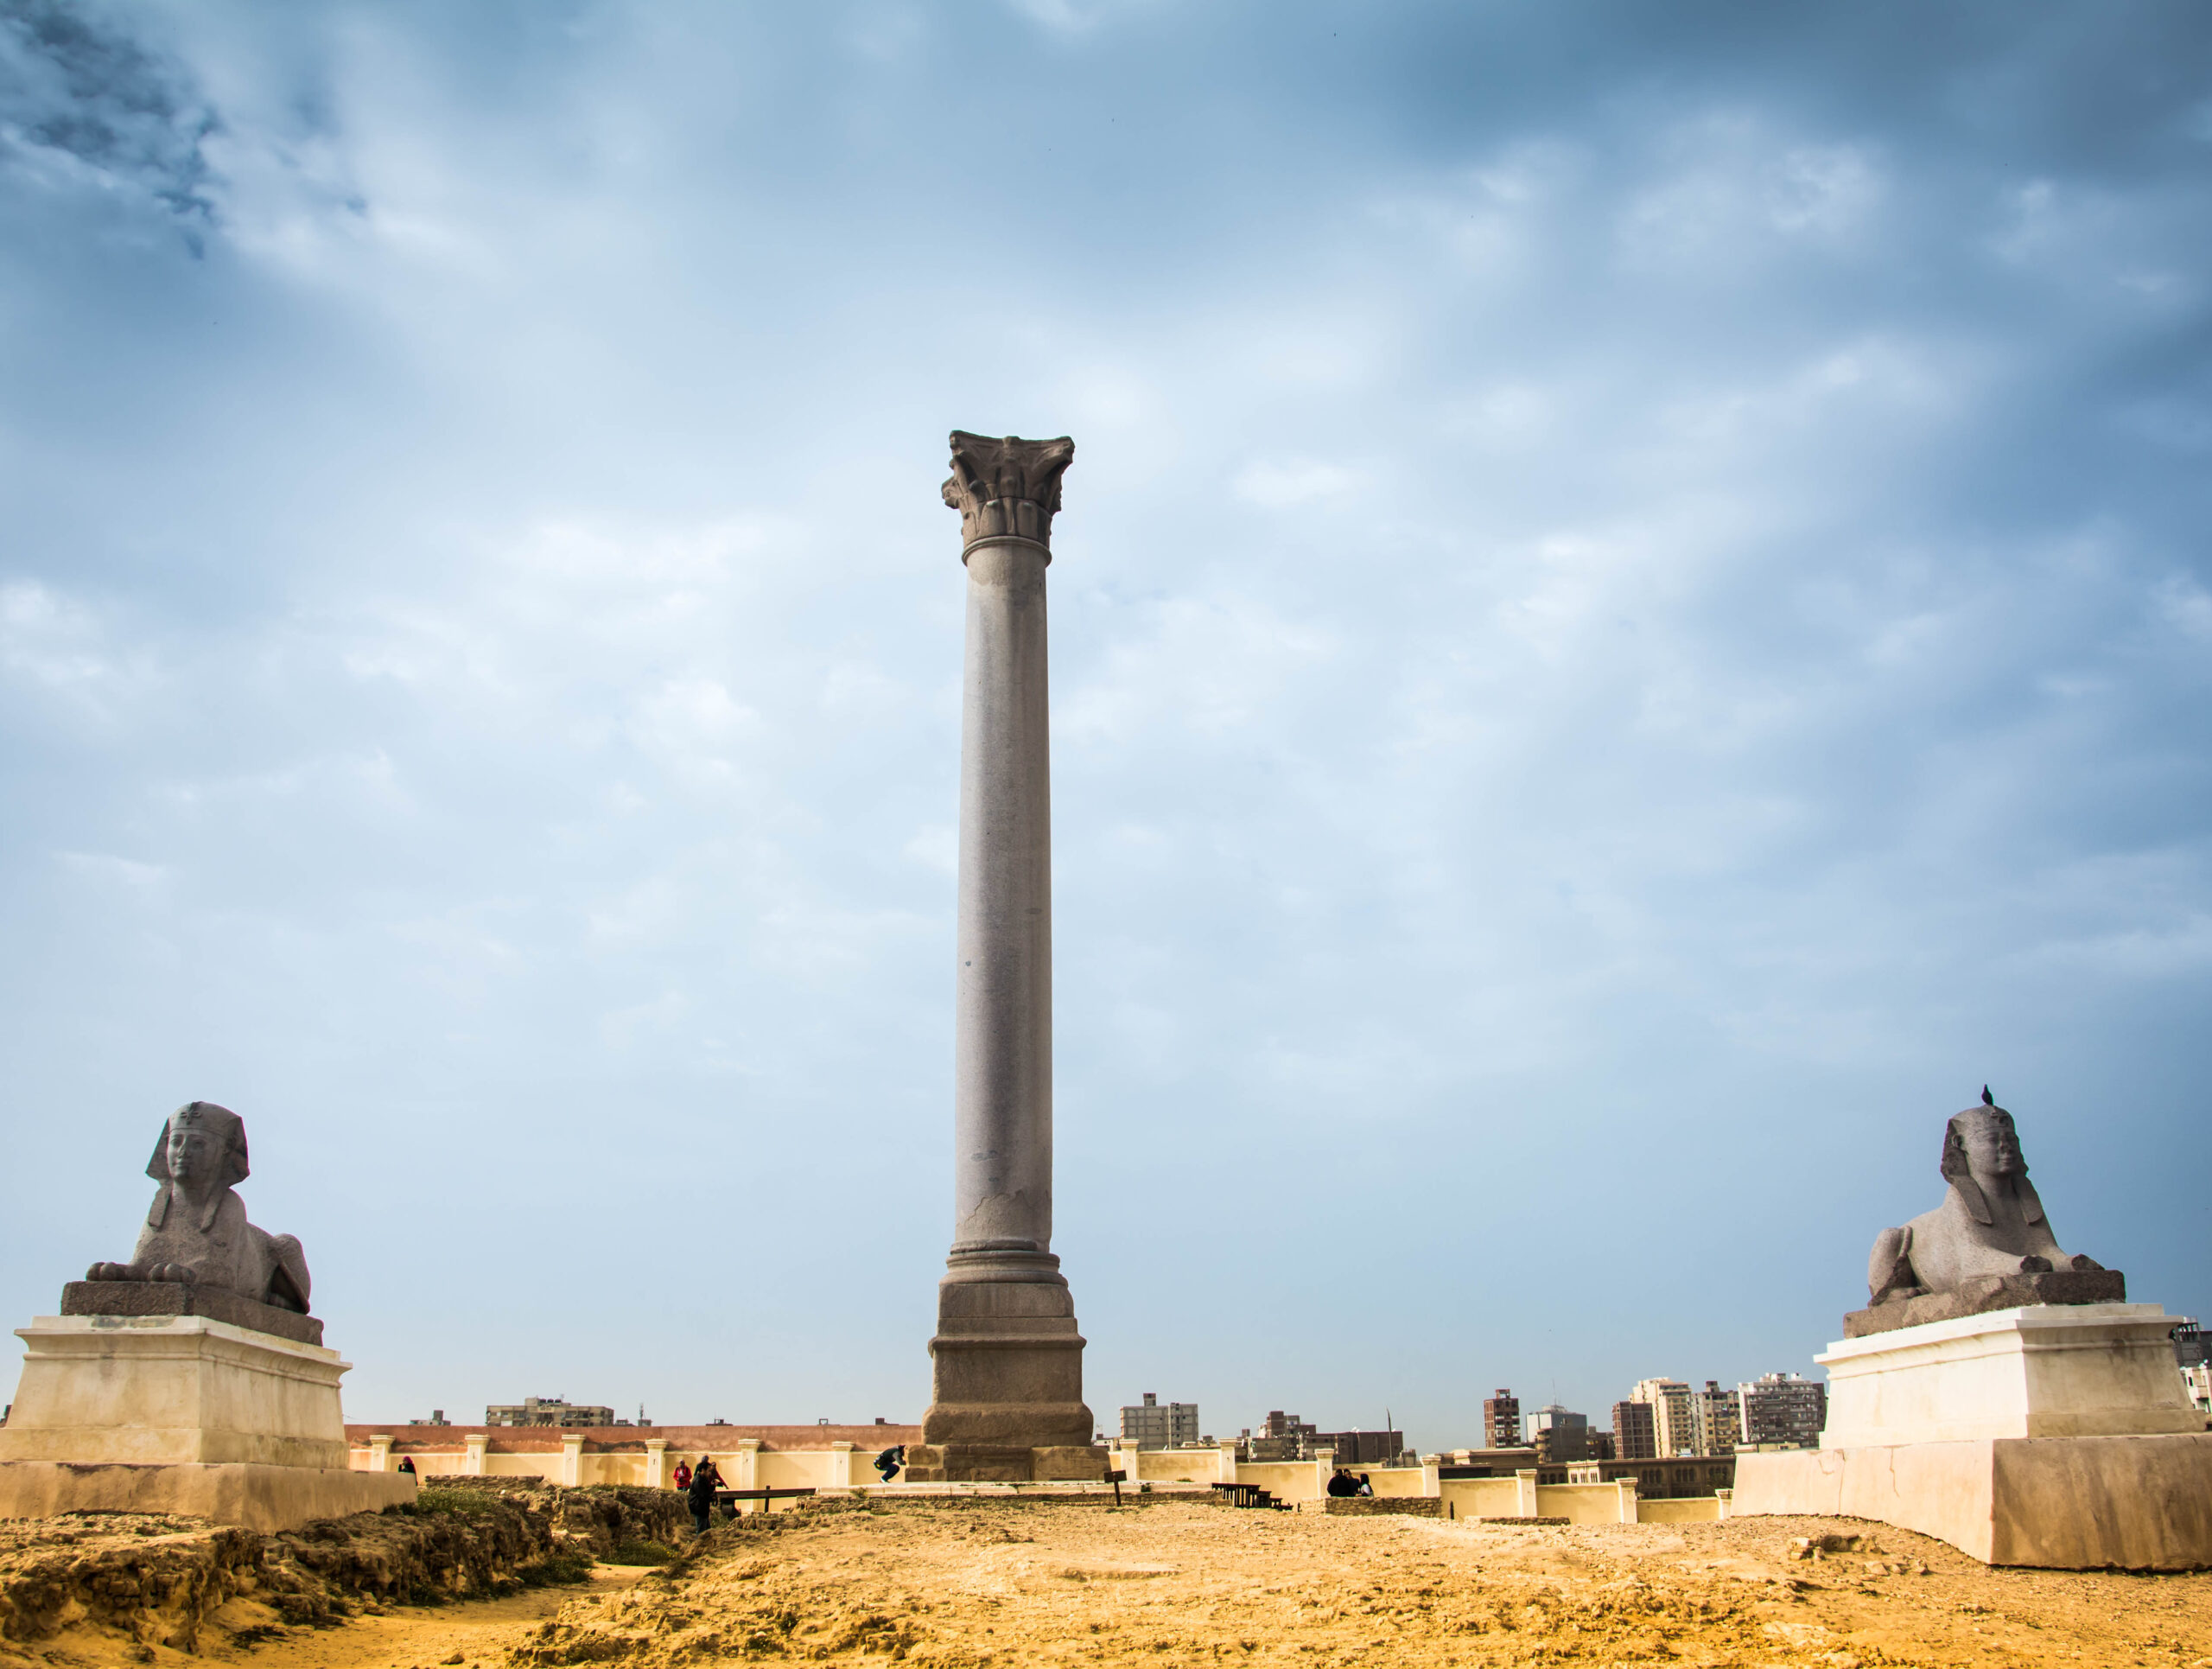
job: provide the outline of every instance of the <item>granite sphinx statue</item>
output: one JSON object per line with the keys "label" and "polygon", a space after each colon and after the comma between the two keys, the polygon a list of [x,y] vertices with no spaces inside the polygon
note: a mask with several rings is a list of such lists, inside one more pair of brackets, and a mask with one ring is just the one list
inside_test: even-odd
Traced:
{"label": "granite sphinx statue", "polygon": [[239,1115],[213,1103],[194,1100],[170,1115],[146,1169],[160,1185],[129,1264],[97,1263],[87,1271],[86,1281],[176,1283],[235,1293],[241,1297],[303,1315],[308,1312],[311,1282],[300,1241],[290,1234],[272,1235],[250,1223],[235,1187],[250,1175],[246,1135]]}
{"label": "granite sphinx statue", "polygon": [[1984,1104],[1957,1113],[1948,1122],[1939,1168],[1948,1190],[1942,1203],[1900,1227],[1884,1229],[1874,1242],[1869,1265],[1870,1313],[1923,1300],[1945,1301],[1915,1304],[1915,1315],[1884,1316],[1883,1327],[2022,1303],[2106,1302],[2124,1298],[2124,1277],[2087,1257],[2069,1254],[2060,1246],[2028,1171],[2012,1117],[1986,1094]]}

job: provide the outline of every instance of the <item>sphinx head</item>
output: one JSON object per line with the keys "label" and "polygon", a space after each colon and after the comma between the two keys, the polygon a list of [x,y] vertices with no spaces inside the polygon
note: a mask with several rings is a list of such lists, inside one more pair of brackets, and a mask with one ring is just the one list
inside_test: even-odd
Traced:
{"label": "sphinx head", "polygon": [[212,1103],[195,1101],[182,1106],[169,1117],[146,1172],[157,1181],[174,1183],[194,1195],[236,1185],[249,1175],[248,1150],[242,1119],[232,1111]]}
{"label": "sphinx head", "polygon": [[1977,1106],[1955,1115],[1948,1123],[1941,1168],[1947,1181],[1955,1182],[1962,1171],[1984,1183],[2002,1177],[2024,1177],[2027,1169],[2012,1115],[2000,1106]]}
{"label": "sphinx head", "polygon": [[1942,1175],[1978,1221],[1986,1225],[1993,1220],[1986,1199],[2001,1180],[2009,1179],[2029,1222],[2043,1222],[2044,1215],[2035,1189],[2027,1178],[2027,1168],[2011,1113],[1993,1105],[1970,1108],[1954,1116],[1948,1123],[1941,1163]]}

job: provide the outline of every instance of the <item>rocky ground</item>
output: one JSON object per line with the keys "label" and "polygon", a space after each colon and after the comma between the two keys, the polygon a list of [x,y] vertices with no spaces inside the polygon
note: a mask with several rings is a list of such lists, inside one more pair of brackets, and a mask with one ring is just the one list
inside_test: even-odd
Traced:
{"label": "rocky ground", "polygon": [[[903,1661],[950,1666],[1118,1663],[1831,1665],[2086,1664],[2212,1666],[2212,1577],[1987,1570],[1941,1544],[1886,1528],[1838,1520],[1756,1519],[1696,1526],[1541,1527],[1239,1511],[1203,1501],[1157,1500],[1123,1507],[1020,1501],[833,1503],[721,1529],[678,1562],[652,1570],[601,1566],[589,1585],[434,1608],[374,1604],[353,1620],[321,1629],[256,1620],[250,1596],[200,1631],[199,1656],[304,1669],[539,1669],[603,1662],[645,1668],[726,1661]],[[184,1662],[181,1653],[85,1622],[19,1650],[66,1669],[116,1660]]]}
{"label": "rocky ground", "polygon": [[85,1651],[124,1645],[142,1660],[160,1649],[188,1653],[282,1638],[296,1630],[329,1628],[366,1612],[465,1599],[490,1600],[584,1579],[601,1558],[652,1556],[687,1521],[679,1499],[668,1491],[528,1487],[475,1481],[424,1489],[416,1507],[320,1523],[272,1537],[192,1519],[124,1513],[78,1513],[51,1520],[0,1520],[0,1662],[28,1654],[61,1663]]}

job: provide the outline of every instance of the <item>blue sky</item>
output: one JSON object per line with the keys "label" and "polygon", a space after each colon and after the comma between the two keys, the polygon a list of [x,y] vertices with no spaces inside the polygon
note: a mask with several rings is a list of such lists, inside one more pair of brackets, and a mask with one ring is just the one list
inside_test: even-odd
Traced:
{"label": "blue sky", "polygon": [[61,1280],[130,1249],[163,1113],[206,1097],[247,1118],[256,1221],[302,1235],[357,1419],[558,1393],[681,1420],[918,1417],[950,1210],[950,980],[962,572],[942,479],[948,429],[1076,436],[1053,584],[1059,1231],[1100,1416],[1152,1389],[1230,1434],[1274,1408],[1464,1444],[1493,1386],[1602,1413],[1636,1379],[1803,1370],[1857,1302],[1873,1233],[1936,1203],[1942,1124],[1989,1082],[2016,1116],[2058,1236],[2177,1312],[2207,1308],[2212,775],[2212,27],[2196,5],[1309,5],[1065,0],[945,4],[0,4],[0,915],[11,1162],[0,1175],[0,1312],[51,1313]]}

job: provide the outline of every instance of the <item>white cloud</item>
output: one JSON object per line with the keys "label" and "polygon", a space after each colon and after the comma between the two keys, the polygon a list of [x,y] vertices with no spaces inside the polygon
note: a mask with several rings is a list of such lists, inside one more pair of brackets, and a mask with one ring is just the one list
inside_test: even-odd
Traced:
{"label": "white cloud", "polygon": [[1243,468],[1234,478],[1233,489],[1245,500],[1266,509],[1277,510],[1354,495],[1366,484],[1361,471],[1341,464],[1309,459],[1255,462]]}

